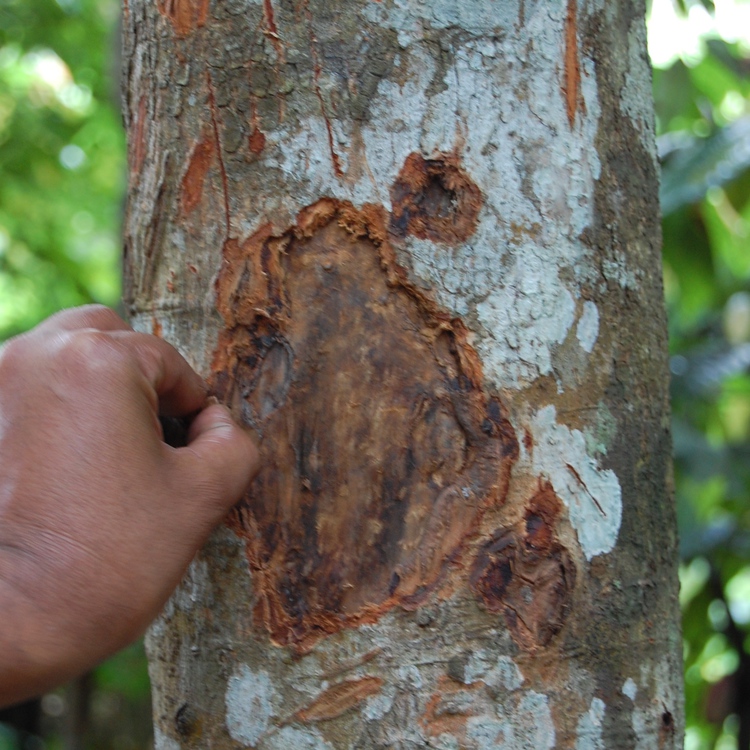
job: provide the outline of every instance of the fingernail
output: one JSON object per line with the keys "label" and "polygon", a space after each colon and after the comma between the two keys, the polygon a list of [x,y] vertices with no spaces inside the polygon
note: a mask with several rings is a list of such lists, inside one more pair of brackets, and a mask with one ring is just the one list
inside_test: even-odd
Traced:
{"label": "fingernail", "polygon": [[213,405],[219,406],[221,408],[212,413],[212,418],[216,425],[217,426],[230,426],[235,427],[237,426],[231,411],[223,404],[217,401]]}
{"label": "fingernail", "polygon": [[217,397],[213,395],[211,395],[207,397],[206,402],[206,406],[209,406],[220,405],[220,403]]}

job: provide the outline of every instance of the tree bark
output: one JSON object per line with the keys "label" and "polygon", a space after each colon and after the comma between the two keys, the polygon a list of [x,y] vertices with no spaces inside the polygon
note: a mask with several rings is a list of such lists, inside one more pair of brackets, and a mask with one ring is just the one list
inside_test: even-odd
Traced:
{"label": "tree bark", "polygon": [[259,441],[265,465],[245,499],[196,558],[183,583],[148,634],[157,748],[466,748],[675,749],[682,746],[681,657],[667,395],[666,340],[660,269],[656,163],[643,4],[624,0],[171,0],[126,0],[124,112],[129,133],[130,184],[125,229],[126,303],[135,326],[174,341]]}

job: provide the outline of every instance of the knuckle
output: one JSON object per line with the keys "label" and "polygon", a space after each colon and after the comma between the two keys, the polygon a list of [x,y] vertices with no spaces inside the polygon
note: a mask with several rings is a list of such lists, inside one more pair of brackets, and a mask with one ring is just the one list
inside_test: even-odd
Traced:
{"label": "knuckle", "polygon": [[128,365],[129,355],[126,349],[105,333],[92,330],[82,330],[68,333],[59,337],[59,343],[54,353],[55,365],[60,368],[61,372],[77,376],[84,376],[88,375],[103,376],[122,369]]}
{"label": "knuckle", "polygon": [[162,370],[162,359],[158,350],[155,348],[154,343],[150,338],[141,338],[134,334],[133,343],[131,349],[136,355],[141,368],[148,380],[153,382],[157,379]]}
{"label": "knuckle", "polygon": [[13,378],[22,378],[46,372],[57,380],[82,384],[97,378],[113,378],[116,374],[131,371],[135,364],[135,357],[126,343],[107,333],[89,328],[41,335],[33,332],[10,339],[0,346],[0,378],[7,383]]}

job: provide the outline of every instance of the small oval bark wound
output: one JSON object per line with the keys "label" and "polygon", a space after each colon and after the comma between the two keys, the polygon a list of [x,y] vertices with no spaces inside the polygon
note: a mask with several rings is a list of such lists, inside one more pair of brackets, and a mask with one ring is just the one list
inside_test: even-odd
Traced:
{"label": "small oval bark wound", "polygon": [[263,152],[266,144],[266,136],[256,125],[253,130],[248,139],[249,148],[252,153],[257,156]]}
{"label": "small oval bark wound", "polygon": [[487,611],[502,613],[515,641],[528,651],[547,646],[561,630],[569,612],[575,581],[575,568],[569,553],[559,542],[555,528],[562,509],[561,502],[550,485],[546,482],[528,503],[525,516],[519,528],[498,530],[481,546],[472,566],[470,585]]}
{"label": "small oval bark wound", "polygon": [[339,716],[357,706],[370,697],[379,693],[384,682],[380,677],[366,676],[359,679],[340,682],[328,688],[322,693],[309,705],[295,714],[295,719],[304,722],[314,722],[330,720]]}
{"label": "small oval bark wound", "polygon": [[202,198],[205,179],[214,157],[214,142],[212,138],[205,138],[196,145],[192,152],[188,166],[182,180],[180,190],[182,215],[189,215],[198,205]]}
{"label": "small oval bark wound", "polygon": [[226,323],[214,361],[214,386],[218,395],[260,436],[263,467],[235,514],[233,526],[246,540],[257,599],[256,616],[275,642],[306,650],[319,638],[347,626],[374,620],[393,606],[416,607],[444,583],[468,536],[475,532],[483,510],[504,500],[509,471],[519,449],[501,403],[484,393],[479,358],[467,342],[466,328],[409,283],[388,241],[386,212],[372,205],[357,211],[351,204],[324,199],[303,211],[296,226],[275,237],[266,226],[242,245],[230,241],[225,248],[226,261],[217,282],[217,303]]}
{"label": "small oval bark wound", "polygon": [[391,190],[392,210],[390,230],[394,237],[400,238],[411,235],[443,244],[456,245],[468,239],[476,230],[479,212],[483,204],[482,192],[459,165],[457,156],[453,154],[442,154],[427,160],[417,153],[412,153],[407,159]]}

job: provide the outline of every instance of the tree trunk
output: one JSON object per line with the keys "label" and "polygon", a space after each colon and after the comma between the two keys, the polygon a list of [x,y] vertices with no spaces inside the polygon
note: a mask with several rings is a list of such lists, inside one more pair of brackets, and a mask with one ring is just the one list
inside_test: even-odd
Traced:
{"label": "tree trunk", "polygon": [[126,300],[135,327],[161,334],[181,348],[260,442],[265,465],[242,503],[199,555],[148,637],[158,750],[185,748],[464,748],[677,749],[682,743],[681,658],[667,396],[666,339],[660,270],[656,156],[642,2],[615,0],[128,0],[125,9],[125,110],[130,139],[130,184],[125,236]]}

